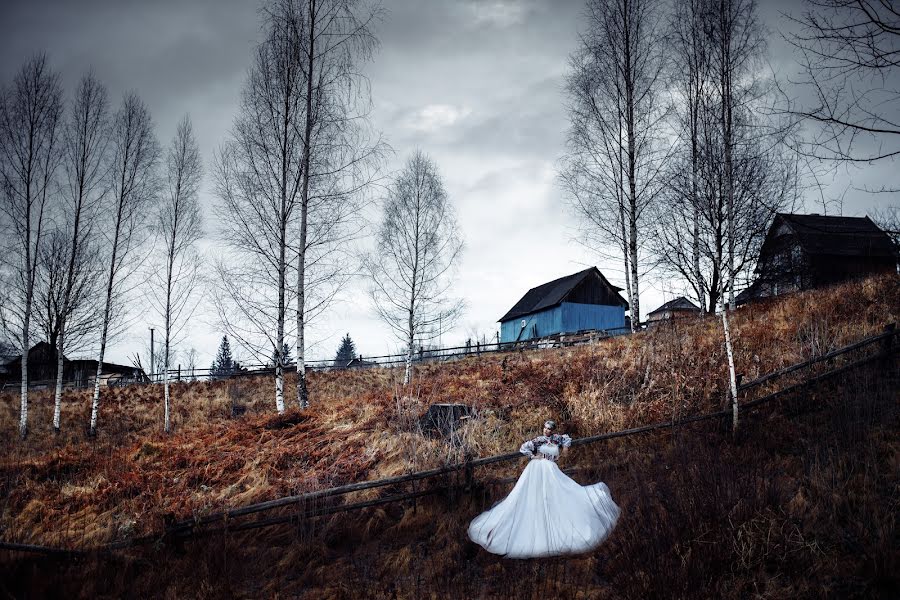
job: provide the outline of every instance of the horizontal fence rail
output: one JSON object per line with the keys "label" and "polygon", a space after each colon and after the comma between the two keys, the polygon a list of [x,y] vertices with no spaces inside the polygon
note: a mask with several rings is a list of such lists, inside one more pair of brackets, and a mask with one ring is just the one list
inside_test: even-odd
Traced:
{"label": "horizontal fence rail", "polygon": [[[466,472],[466,488],[472,488],[474,468],[526,458],[520,452],[483,457],[389,478],[351,483],[336,487],[293,495],[202,515],[174,523],[158,533],[119,541],[86,550],[76,550],[0,541],[0,549],[49,555],[71,555],[118,550],[172,538],[183,538],[225,531],[242,531],[295,522],[310,518],[363,509],[447,492],[452,486],[444,485],[352,503],[304,508],[310,501],[335,498],[351,493],[432,479],[459,472]],[[900,348],[895,342],[898,332],[893,324],[886,327],[884,333],[864,339],[826,354],[773,372],[744,384],[738,389],[746,390],[802,369],[875,344],[881,344],[880,352],[815,375],[759,398],[740,403],[742,410],[754,409],[769,402],[830,378],[877,361],[890,359]],[[667,429],[674,429],[685,425],[712,420],[721,420],[726,427],[733,411],[729,409],[579,438],[571,442],[575,447]],[[245,522],[238,520],[244,517],[293,506],[299,508],[296,512]],[[478,484],[485,485],[514,482],[517,478],[507,478]],[[222,524],[216,528],[203,528],[212,524]],[[567,469],[569,474],[576,469]]]}
{"label": "horizontal fence rail", "polygon": [[[414,365],[497,353],[569,347],[588,344],[632,333],[629,327],[601,330],[594,330],[536,339],[510,342],[475,342],[467,345],[438,348],[420,348],[413,352],[411,361]],[[169,368],[169,382],[206,380],[215,380],[275,374],[274,364],[247,364],[227,373],[207,368]],[[388,368],[406,365],[407,353],[355,357],[353,364],[341,365],[330,359],[308,360],[304,362],[305,369],[313,371],[352,370],[374,368]],[[165,382],[165,370],[150,373],[142,377],[132,377],[111,381],[109,385],[118,386],[156,384]],[[93,388],[93,379],[74,381],[64,380],[64,388]],[[29,380],[29,388],[49,388],[56,385],[56,379]],[[0,382],[0,389],[21,388],[21,380]],[[282,366],[287,374],[296,368],[296,361],[289,361]],[[638,331],[646,330],[647,323],[640,323]],[[136,373],[141,371],[135,366]]]}

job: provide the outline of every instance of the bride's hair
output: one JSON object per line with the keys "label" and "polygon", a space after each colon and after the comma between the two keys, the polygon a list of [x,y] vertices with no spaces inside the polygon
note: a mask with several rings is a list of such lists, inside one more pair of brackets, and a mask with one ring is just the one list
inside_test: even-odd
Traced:
{"label": "bride's hair", "polygon": [[544,422],[544,427],[551,430],[551,431],[556,429],[556,422],[552,420],[548,420]]}

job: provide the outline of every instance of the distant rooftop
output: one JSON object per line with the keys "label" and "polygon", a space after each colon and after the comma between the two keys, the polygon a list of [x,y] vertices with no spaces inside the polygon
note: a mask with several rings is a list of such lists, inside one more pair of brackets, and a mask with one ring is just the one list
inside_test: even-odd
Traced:
{"label": "distant rooftop", "polygon": [[647,316],[657,313],[670,310],[685,310],[700,311],[699,307],[685,297],[681,296],[665,303],[653,311],[651,311]]}

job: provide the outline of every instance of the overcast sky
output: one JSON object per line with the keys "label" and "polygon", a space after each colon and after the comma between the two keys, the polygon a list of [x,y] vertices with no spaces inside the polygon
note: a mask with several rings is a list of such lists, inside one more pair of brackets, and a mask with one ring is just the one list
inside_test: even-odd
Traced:
{"label": "overcast sky", "polygon": [[[396,152],[387,169],[397,169],[416,147],[431,155],[440,168],[467,244],[453,292],[467,301],[468,309],[458,327],[443,338],[445,346],[478,334],[494,335],[498,319],[531,287],[596,264],[613,283],[624,287],[622,269],[599,260],[574,240],[576,233],[556,179],[556,165],[563,151],[567,123],[562,86],[569,54],[575,49],[584,0],[385,0],[386,17],[377,30],[382,47],[366,70],[371,82],[374,105],[373,122]],[[107,85],[115,105],[126,90],[135,89],[151,110],[161,144],[169,144],[181,115],[190,114],[206,166],[227,136],[236,112],[238,96],[259,35],[258,0],[98,1],[4,0],[0,9],[0,79],[5,85],[28,56],[45,50],[69,92],[89,68]],[[367,300],[365,281],[356,282],[311,331],[313,358],[332,358],[343,334],[349,332],[362,355],[393,353],[398,347],[386,327],[377,321]],[[873,197],[854,188],[898,183],[895,164],[837,172],[826,191],[829,196],[842,198],[844,215],[862,215],[897,198]],[[770,31],[770,62],[782,76],[797,70],[789,49],[776,32],[786,22],[779,12],[797,10],[797,0],[760,0],[760,18]],[[194,346],[200,353],[200,366],[208,366],[223,331],[211,313],[195,318],[182,350]],[[147,346],[147,328],[153,324],[140,319],[110,350],[110,360],[127,362],[127,356]],[[676,282],[645,280],[641,295],[643,314],[684,291]],[[216,225],[213,211],[205,211],[209,250]],[[202,197],[205,206],[213,206],[212,181],[206,176]],[[823,212],[817,197],[811,193],[806,205],[809,212]]]}

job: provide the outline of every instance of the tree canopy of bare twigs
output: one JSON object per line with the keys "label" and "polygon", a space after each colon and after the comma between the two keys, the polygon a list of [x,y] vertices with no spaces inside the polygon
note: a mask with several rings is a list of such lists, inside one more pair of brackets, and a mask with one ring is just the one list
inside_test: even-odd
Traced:
{"label": "tree canopy of bare twigs", "polygon": [[[809,98],[797,99],[785,91],[786,110],[801,121],[813,124],[813,134],[801,148],[807,154],[819,159],[849,163],[892,160],[900,154],[900,73],[900,8],[896,3],[885,0],[806,0],[806,8],[800,16],[790,16],[790,22],[798,28],[786,37],[795,49],[802,69],[802,78],[791,83]],[[898,185],[884,187],[896,191]]]}
{"label": "tree canopy of bare twigs", "polygon": [[[367,80],[359,73],[359,63],[369,58],[377,43],[371,28],[380,15],[380,9],[355,0],[276,0],[264,10],[266,39],[259,46],[242,95],[241,106],[230,140],[219,153],[216,168],[217,192],[222,201],[225,240],[232,252],[216,266],[221,289],[216,305],[228,332],[262,362],[275,358],[275,409],[284,411],[284,341],[293,332],[296,336],[298,384],[297,399],[300,408],[308,405],[305,368],[305,331],[309,320],[324,309],[347,279],[347,262],[339,255],[358,229],[355,221],[370,184],[376,179],[382,144],[370,137],[366,118],[369,100]],[[288,323],[287,311],[292,302],[296,305],[294,324]]]}
{"label": "tree canopy of bare twigs", "polygon": [[647,227],[663,184],[662,175],[667,156],[666,142],[660,134],[667,112],[666,103],[662,97],[664,65],[660,5],[649,0],[588,0],[585,25],[577,52],[571,57],[566,89],[571,123],[568,138],[568,152],[563,161],[561,177],[575,213],[582,221],[589,245],[615,249],[623,260],[633,326],[638,327],[640,316],[641,253],[648,240]]}
{"label": "tree canopy of bare twigs", "polygon": [[149,111],[135,93],[127,93],[122,104],[114,116],[111,131],[111,164],[108,173],[110,189],[110,201],[104,207],[107,222],[103,223],[102,230],[106,233],[105,250],[108,254],[108,268],[105,279],[105,294],[98,355],[98,364],[93,393],[90,422],[90,435],[96,434],[99,411],[102,369],[111,323],[124,293],[126,283],[135,272],[141,260],[134,260],[143,254],[149,231],[146,218],[158,196],[159,180],[157,172],[160,150]]}
{"label": "tree canopy of bare twigs", "polygon": [[62,92],[58,76],[49,67],[46,56],[38,55],[27,61],[15,76],[11,85],[0,90],[0,210],[2,233],[3,286],[7,287],[10,298],[0,310],[8,331],[17,337],[21,351],[21,396],[19,430],[23,439],[28,433],[28,354],[30,346],[32,310],[39,263],[42,256],[41,248],[53,197],[52,190],[61,153]]}
{"label": "tree canopy of bare twigs", "polygon": [[190,119],[186,115],[180,122],[171,145],[165,156],[166,179],[154,226],[159,245],[153,264],[148,293],[150,301],[163,322],[163,350],[161,360],[164,394],[164,432],[170,433],[170,365],[172,348],[197,306],[202,263],[196,245],[202,234],[202,224],[198,194],[202,175],[202,165],[198,146]]}
{"label": "tree canopy of bare twigs", "polygon": [[680,0],[675,3],[671,27],[672,80],[676,98],[674,126],[678,139],[667,173],[668,183],[655,228],[654,253],[663,274],[683,279],[704,311],[713,312],[726,293],[733,303],[733,280],[740,277],[749,278],[774,212],[791,209],[796,198],[797,165],[781,142],[784,129],[761,122],[757,108],[765,97],[765,86],[748,75],[761,52],[762,37],[756,26],[752,3],[711,0]]}
{"label": "tree canopy of bare twigs", "polygon": [[365,268],[371,280],[371,292],[376,312],[406,347],[406,364],[404,384],[408,384],[411,378],[414,344],[416,340],[431,340],[460,316],[463,307],[462,302],[449,297],[452,268],[463,247],[456,220],[436,164],[420,150],[410,157],[390,188],[384,207],[375,250],[365,259]]}

